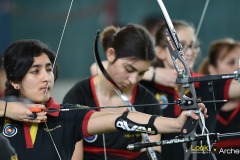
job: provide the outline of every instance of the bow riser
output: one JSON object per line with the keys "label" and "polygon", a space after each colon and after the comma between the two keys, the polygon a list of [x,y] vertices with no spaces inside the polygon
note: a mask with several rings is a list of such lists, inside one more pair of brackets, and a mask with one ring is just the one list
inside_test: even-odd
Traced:
{"label": "bow riser", "polygon": [[[163,0],[158,0],[159,5],[163,13],[167,26],[166,39],[168,48],[174,65],[178,73],[178,79],[181,79],[180,101],[179,106],[180,106],[182,110],[193,110],[200,118],[202,113],[199,110],[199,108],[197,102],[197,97],[194,84],[193,83],[189,83],[188,80],[191,76],[191,73],[189,68],[184,58],[184,54],[182,50],[182,45],[181,45],[173,25],[169,15],[162,1]],[[181,137],[194,137],[196,134],[196,129],[199,125],[202,130],[202,133],[206,133],[205,130],[205,122],[203,117],[200,122],[200,120],[195,120],[191,118],[188,118],[183,127],[181,131]],[[185,150],[184,155],[184,159],[186,160],[190,159],[191,155],[193,160],[197,159],[197,158],[196,154],[194,154],[192,156],[191,149],[186,145],[188,144],[184,143],[183,144],[183,149]],[[177,60],[179,60],[182,64],[184,68],[185,69],[180,69],[178,65]],[[192,141],[191,146],[196,146],[198,142],[193,142]],[[187,90],[189,91],[188,96],[185,95],[185,91]],[[210,143],[209,146],[210,148]]]}

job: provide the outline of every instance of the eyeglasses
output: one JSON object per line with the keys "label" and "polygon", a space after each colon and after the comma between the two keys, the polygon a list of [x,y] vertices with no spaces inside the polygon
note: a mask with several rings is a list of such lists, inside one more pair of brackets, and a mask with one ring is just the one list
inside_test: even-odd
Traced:
{"label": "eyeglasses", "polygon": [[199,42],[198,44],[197,42],[195,43],[189,44],[189,45],[185,43],[182,43],[180,42],[182,46],[182,50],[185,52],[189,49],[190,49],[194,52],[198,52],[200,48]]}

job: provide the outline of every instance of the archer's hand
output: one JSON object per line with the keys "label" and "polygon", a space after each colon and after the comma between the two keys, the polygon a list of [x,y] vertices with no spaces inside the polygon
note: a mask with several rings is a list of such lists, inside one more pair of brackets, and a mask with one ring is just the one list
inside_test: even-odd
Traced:
{"label": "archer's hand", "polygon": [[[179,123],[182,128],[185,123],[188,117],[190,117],[196,120],[200,119],[199,118],[199,117],[193,110],[189,110],[187,111],[183,111],[179,117],[177,118]],[[205,118],[208,118],[207,111],[207,109],[203,103],[198,103],[198,106],[200,110],[204,115]]]}
{"label": "archer's hand", "polygon": [[[8,102],[6,112],[6,117],[7,117],[14,120],[27,122],[40,123],[42,121],[46,121],[47,117],[46,116],[46,112],[44,112],[45,108],[45,106],[40,104],[27,104],[20,102]],[[36,108],[40,108],[38,109],[42,111],[37,113],[36,112],[36,117],[34,120],[30,120],[32,119],[28,116],[32,114],[32,111],[29,109],[33,107]]]}

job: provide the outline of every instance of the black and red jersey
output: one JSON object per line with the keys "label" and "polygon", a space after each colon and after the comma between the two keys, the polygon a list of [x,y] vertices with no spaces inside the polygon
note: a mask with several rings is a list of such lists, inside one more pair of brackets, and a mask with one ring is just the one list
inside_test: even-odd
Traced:
{"label": "black and red jersey", "polygon": [[[168,87],[149,81],[148,81],[143,80],[139,82],[143,85],[153,93],[159,102],[160,104],[164,104],[161,106],[162,110],[163,116],[168,117],[172,117],[174,118],[179,116],[181,112],[181,109],[177,104],[173,105],[167,105],[167,103],[172,103],[176,100],[179,99],[180,94],[179,92],[179,88]],[[203,101],[216,100],[220,100],[227,99],[229,98],[227,92],[228,91],[231,80],[218,80],[220,81],[208,82],[198,82],[194,83],[194,86],[196,90],[197,98]],[[182,144],[173,144],[171,145],[166,145],[162,146],[162,158],[165,159],[169,159],[173,160],[184,159],[184,153],[183,149]],[[224,103],[217,103],[211,102],[213,103],[204,103],[207,108],[209,117],[206,121],[206,125],[210,133],[211,132],[215,132],[216,119],[216,115],[223,104]],[[179,135],[180,134],[163,134],[161,138],[167,140],[172,139]],[[192,77],[198,77],[203,75],[192,72]],[[186,96],[189,93],[185,93]],[[174,154],[171,153],[174,152]]]}
{"label": "black and red jersey", "polygon": [[[103,145],[105,142],[107,158],[113,160],[136,160],[140,153],[140,151],[127,151],[127,145],[132,143],[141,142],[142,139],[140,134],[136,134],[125,132],[117,132],[113,133],[104,134],[105,141],[102,135],[95,135],[88,137],[84,137],[84,159],[99,160],[104,159],[104,149]],[[71,103],[75,104],[76,103],[80,104],[94,107],[99,106],[99,102],[97,98],[95,88],[93,82],[93,77],[82,80],[75,84],[66,95],[64,98],[63,103]],[[134,88],[132,94],[132,99],[130,100],[133,105],[144,104],[158,104],[155,106],[148,106],[134,107],[137,111],[146,113],[154,115],[160,115],[161,111],[157,101],[152,93],[146,90],[143,86],[138,84]]]}
{"label": "black and red jersey", "polygon": [[[32,138],[30,134],[29,124],[23,122],[11,120],[6,118],[4,119],[1,116],[0,121],[2,125],[4,120],[3,134],[9,140],[11,145],[15,150],[17,154],[19,160],[55,160],[60,159],[57,152],[50,137],[49,132],[50,132],[54,142],[60,155],[63,160],[70,160],[72,156],[76,142],[80,140],[85,136],[88,135],[87,130],[87,124],[90,117],[94,111],[87,109],[77,110],[66,112],[58,112],[48,113],[46,123],[48,127],[43,123],[38,124],[38,127],[36,137],[34,144],[33,143]],[[51,107],[56,109],[65,108],[70,108],[76,106],[67,104],[61,106],[55,102],[51,97],[48,103],[47,108]]]}
{"label": "black and red jersey", "polygon": [[[238,101],[238,104],[236,108],[230,111],[220,111],[217,116],[216,132],[219,133],[228,133],[239,132],[240,130],[240,104]],[[229,138],[217,142],[215,145],[216,147],[217,145],[218,150],[225,149],[235,149],[239,150],[240,148],[240,138],[237,136]],[[230,156],[231,158],[232,159],[239,159],[239,154],[217,154],[216,156],[218,160],[229,160]]]}

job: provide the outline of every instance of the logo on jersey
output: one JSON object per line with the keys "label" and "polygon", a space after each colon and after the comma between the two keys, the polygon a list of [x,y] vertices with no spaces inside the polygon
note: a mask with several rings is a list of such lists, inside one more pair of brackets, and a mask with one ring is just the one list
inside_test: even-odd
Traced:
{"label": "logo on jersey", "polygon": [[138,125],[134,124],[136,125],[130,123],[129,125],[128,122],[124,120],[120,121],[117,121],[116,126],[117,128],[127,131],[132,131],[144,133],[155,134],[155,132],[156,131],[152,130],[152,128],[147,128],[144,126]]}
{"label": "logo on jersey", "polygon": [[16,135],[17,131],[17,127],[13,126],[15,125],[10,124],[6,124],[3,129],[3,135],[7,137],[11,137],[15,135]]}
{"label": "logo on jersey", "polygon": [[89,143],[91,143],[95,142],[98,136],[99,135],[92,135],[94,136],[84,137],[84,140]]}
{"label": "logo on jersey", "polygon": [[155,97],[156,97],[156,98],[159,102],[159,104],[164,104],[162,105],[161,105],[161,109],[164,109],[168,107],[167,103],[170,103],[168,101],[168,97],[167,99],[166,95],[157,93]]}

